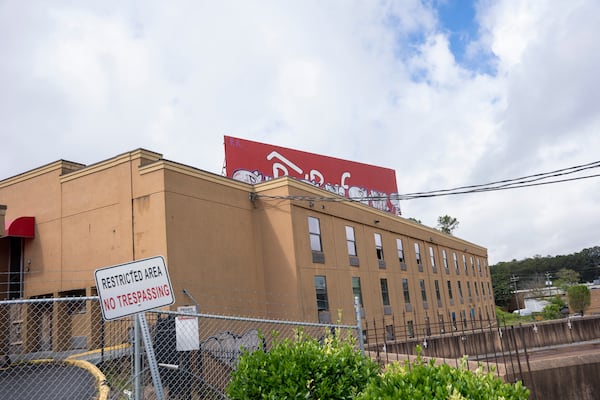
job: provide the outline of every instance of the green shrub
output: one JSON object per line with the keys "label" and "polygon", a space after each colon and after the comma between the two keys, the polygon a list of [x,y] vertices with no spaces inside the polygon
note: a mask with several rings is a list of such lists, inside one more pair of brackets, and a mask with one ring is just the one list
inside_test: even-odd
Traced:
{"label": "green shrub", "polygon": [[519,381],[515,384],[507,384],[490,373],[486,373],[480,368],[473,372],[466,369],[464,365],[460,368],[453,368],[446,364],[435,366],[433,360],[427,363],[419,355],[416,361],[410,364],[406,361],[402,364],[396,363],[388,365],[380,380],[372,380],[357,399],[362,400],[390,400],[415,399],[428,400],[432,399],[441,400],[488,400],[492,399],[515,400],[524,400],[529,398],[529,391]]}
{"label": "green shrub", "polygon": [[557,304],[551,303],[550,303],[545,306],[544,307],[541,314],[544,319],[547,320],[557,319],[562,317],[561,308],[561,306]]}
{"label": "green shrub", "polygon": [[370,379],[376,378],[379,371],[378,365],[357,351],[355,341],[351,338],[341,338],[341,333],[338,329],[335,335],[327,335],[323,344],[313,338],[305,336],[300,330],[293,339],[277,340],[269,352],[257,351],[244,353],[241,357],[238,365],[227,388],[227,394],[231,400],[244,399],[353,399],[360,393]]}

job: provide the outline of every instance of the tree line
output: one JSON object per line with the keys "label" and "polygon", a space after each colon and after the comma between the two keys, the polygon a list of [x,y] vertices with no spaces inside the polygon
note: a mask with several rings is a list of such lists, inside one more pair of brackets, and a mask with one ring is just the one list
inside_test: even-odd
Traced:
{"label": "tree line", "polygon": [[500,262],[490,267],[496,305],[507,308],[515,288],[522,289],[529,289],[542,288],[552,281],[552,286],[558,286],[565,281],[569,281],[573,283],[584,282],[591,282],[600,277],[600,246],[595,246],[570,255],[544,256],[539,255],[521,260],[514,259],[508,262]]}

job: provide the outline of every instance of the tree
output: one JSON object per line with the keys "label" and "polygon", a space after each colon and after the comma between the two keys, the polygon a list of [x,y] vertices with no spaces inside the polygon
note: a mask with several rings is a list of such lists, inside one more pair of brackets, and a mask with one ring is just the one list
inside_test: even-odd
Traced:
{"label": "tree", "polygon": [[496,266],[490,267],[492,281],[492,285],[494,294],[494,298],[497,305],[506,309],[509,305],[512,297],[512,291],[510,287],[510,271]]}
{"label": "tree", "polygon": [[448,215],[446,215],[438,217],[438,223],[437,227],[444,233],[452,235],[453,231],[458,227],[459,223],[459,221],[455,218]]}
{"label": "tree", "polygon": [[589,288],[585,285],[576,285],[568,288],[567,293],[568,298],[569,306],[574,312],[580,312],[583,316],[585,308],[590,305],[591,295]]}
{"label": "tree", "polygon": [[415,217],[412,217],[408,218],[408,219],[416,223],[421,224],[422,224],[421,220],[414,218]]}
{"label": "tree", "polygon": [[580,274],[572,269],[562,268],[557,273],[557,278],[554,283],[556,287],[566,290],[571,286],[575,285],[579,282]]}

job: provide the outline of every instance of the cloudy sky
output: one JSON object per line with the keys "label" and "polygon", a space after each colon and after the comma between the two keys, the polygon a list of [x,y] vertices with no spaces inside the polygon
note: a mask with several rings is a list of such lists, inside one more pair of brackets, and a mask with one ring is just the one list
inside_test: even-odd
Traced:
{"label": "cloudy sky", "polygon": [[[165,158],[220,174],[224,163],[223,135],[228,135],[395,169],[400,194],[491,182],[555,170],[600,160],[600,6],[596,0],[521,0],[276,1],[40,1],[0,0],[0,133],[1,137],[0,180],[60,159],[90,164],[141,147],[161,153]],[[461,222],[454,235],[488,247],[491,264],[538,255],[570,254],[599,244],[600,178],[496,192],[403,201],[402,213],[435,227],[439,215],[452,215]]]}

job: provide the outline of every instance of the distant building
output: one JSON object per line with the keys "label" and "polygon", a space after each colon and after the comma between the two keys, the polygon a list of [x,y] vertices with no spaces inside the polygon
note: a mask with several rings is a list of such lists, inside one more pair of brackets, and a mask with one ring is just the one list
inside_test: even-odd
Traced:
{"label": "distant building", "polygon": [[485,248],[397,216],[339,196],[339,201],[328,201],[336,195],[295,179],[283,177],[252,185],[164,159],[159,153],[138,149],[89,166],[61,160],[0,181],[0,204],[6,204],[5,231],[0,241],[0,299],[95,295],[94,269],[160,255],[165,257],[174,289],[177,306],[191,303],[183,293],[184,288],[198,301],[202,312],[310,321],[337,321],[339,309],[342,322],[351,323],[355,318],[353,298],[359,296],[365,318],[383,320],[404,314],[407,321],[451,324],[461,320],[477,320],[495,316],[493,293]]}

